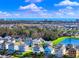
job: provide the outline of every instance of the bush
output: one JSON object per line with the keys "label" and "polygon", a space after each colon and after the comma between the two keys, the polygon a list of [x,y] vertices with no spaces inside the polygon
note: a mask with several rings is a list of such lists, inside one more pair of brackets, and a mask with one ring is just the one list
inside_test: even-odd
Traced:
{"label": "bush", "polygon": [[35,58],[44,58],[44,53],[42,52],[38,53],[33,53],[32,57]]}

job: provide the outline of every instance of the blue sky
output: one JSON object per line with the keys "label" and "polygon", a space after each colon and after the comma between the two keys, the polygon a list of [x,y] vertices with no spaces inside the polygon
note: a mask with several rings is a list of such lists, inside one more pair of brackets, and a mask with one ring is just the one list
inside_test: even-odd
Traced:
{"label": "blue sky", "polygon": [[79,0],[0,0],[0,18],[6,18],[4,17],[11,18],[27,18],[32,17],[30,18],[35,17],[36,18],[37,17],[50,18],[50,17],[55,18],[78,18],[79,16],[79,10],[78,12],[79,8],[78,9],[79,5]]}

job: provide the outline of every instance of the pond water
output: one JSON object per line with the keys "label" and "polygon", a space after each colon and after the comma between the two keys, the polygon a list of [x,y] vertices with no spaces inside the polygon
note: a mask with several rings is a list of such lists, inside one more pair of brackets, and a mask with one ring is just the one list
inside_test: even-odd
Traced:
{"label": "pond water", "polygon": [[58,44],[63,44],[67,45],[68,44],[79,45],[79,40],[74,38],[66,38],[61,42]]}

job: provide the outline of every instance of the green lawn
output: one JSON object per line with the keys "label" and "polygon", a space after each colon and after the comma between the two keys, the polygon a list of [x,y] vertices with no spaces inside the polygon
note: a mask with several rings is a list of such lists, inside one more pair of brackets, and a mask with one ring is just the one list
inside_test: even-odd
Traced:
{"label": "green lawn", "polygon": [[32,52],[32,50],[28,50],[30,51],[24,52],[20,55],[13,54],[15,55],[11,56],[14,58],[21,58],[26,56],[29,57]]}

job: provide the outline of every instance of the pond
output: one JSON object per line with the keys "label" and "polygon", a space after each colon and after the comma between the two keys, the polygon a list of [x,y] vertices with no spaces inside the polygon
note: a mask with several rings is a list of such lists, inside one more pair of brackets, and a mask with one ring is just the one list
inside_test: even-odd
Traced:
{"label": "pond", "polygon": [[64,45],[70,44],[75,45],[79,45],[79,40],[75,38],[65,38],[64,40],[59,43],[60,44],[66,44]]}

